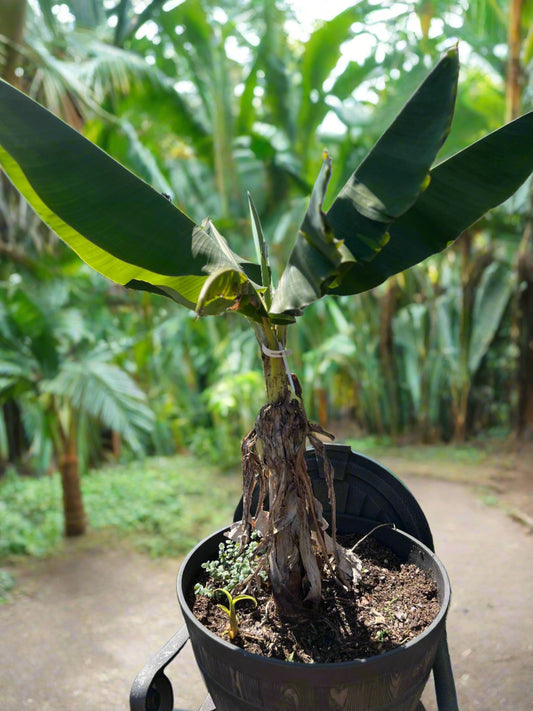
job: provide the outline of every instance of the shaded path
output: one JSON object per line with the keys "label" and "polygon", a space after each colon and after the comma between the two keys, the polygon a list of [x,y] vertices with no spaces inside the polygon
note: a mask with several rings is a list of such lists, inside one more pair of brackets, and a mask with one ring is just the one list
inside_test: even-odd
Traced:
{"label": "shaded path", "polygon": [[[90,539],[67,544],[64,554],[53,559],[25,564],[17,570],[18,594],[13,602],[0,607],[0,694],[2,711],[38,710],[43,711],[127,711],[130,683],[149,655],[158,649],[174,632],[180,621],[174,589],[177,564],[171,561],[151,561],[127,550],[105,550],[99,542]],[[426,513],[433,531],[437,551],[447,568],[452,582],[453,600],[447,625],[461,711],[530,711],[533,705],[533,538],[524,527],[510,520],[499,508],[488,507],[464,484],[403,475]],[[185,711],[196,711],[203,697],[203,686],[188,648],[186,655],[168,669],[176,691],[176,706]],[[428,686],[423,699],[428,711],[436,711],[433,690]]]}

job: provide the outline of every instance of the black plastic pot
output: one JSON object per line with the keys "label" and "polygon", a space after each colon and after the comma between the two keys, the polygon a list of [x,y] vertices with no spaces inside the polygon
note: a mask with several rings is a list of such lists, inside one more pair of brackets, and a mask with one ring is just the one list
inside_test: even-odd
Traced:
{"label": "black plastic pot", "polygon": [[440,640],[445,633],[445,619],[450,600],[450,585],[446,571],[434,553],[414,538],[397,530],[381,529],[374,535],[402,559],[416,564],[421,568],[431,572],[437,584],[441,610],[436,619],[419,637],[394,650],[375,657],[334,664],[306,664],[286,662],[248,653],[211,633],[194,617],[185,598],[200,571],[202,562],[216,558],[225,528],[204,540],[191,551],[180,569],[177,586],[178,598],[191,640],[197,663],[204,677],[206,685],[218,711],[415,711],[432,667]]}

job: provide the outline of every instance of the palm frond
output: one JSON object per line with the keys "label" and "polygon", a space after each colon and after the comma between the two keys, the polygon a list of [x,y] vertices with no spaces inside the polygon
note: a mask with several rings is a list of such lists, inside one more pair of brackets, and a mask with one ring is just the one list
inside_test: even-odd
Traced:
{"label": "palm frond", "polygon": [[82,361],[65,361],[56,377],[43,383],[42,390],[55,396],[79,413],[83,413],[95,421],[121,434],[132,449],[137,452],[142,450],[140,435],[151,431],[154,423],[153,413],[147,405],[146,397],[130,376],[118,366],[108,363],[86,359]]}
{"label": "palm frond", "polygon": [[5,402],[33,389],[37,364],[31,357],[25,357],[21,354],[14,352],[10,352],[2,349],[0,352],[0,402]]}

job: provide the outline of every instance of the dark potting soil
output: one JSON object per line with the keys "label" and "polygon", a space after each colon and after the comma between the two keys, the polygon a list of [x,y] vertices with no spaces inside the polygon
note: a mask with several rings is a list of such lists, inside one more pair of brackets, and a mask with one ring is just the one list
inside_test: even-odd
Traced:
{"label": "dark potting soil", "polygon": [[[319,614],[300,623],[288,622],[280,619],[268,587],[247,591],[257,599],[257,608],[249,601],[238,602],[236,607],[239,624],[239,633],[232,643],[250,652],[282,660],[309,663],[335,663],[378,655],[402,645],[422,633],[436,617],[440,609],[436,585],[429,575],[413,564],[403,563],[392,553],[371,539],[365,539],[356,549],[363,562],[363,573],[356,592],[348,591],[327,576],[323,588],[323,599]],[[229,601],[219,592],[214,599],[191,593],[190,604],[197,619],[211,631],[227,640],[228,616],[217,606],[217,602],[227,605]],[[199,581],[204,585],[209,582],[209,576],[205,574]],[[354,539],[341,541],[347,547],[356,543]]]}

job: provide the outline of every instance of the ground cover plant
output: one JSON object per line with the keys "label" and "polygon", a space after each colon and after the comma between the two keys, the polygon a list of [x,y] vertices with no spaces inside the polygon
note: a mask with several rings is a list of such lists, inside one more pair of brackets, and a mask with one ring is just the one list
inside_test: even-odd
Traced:
{"label": "ground cover plant", "polygon": [[[533,167],[533,114],[526,114],[437,165],[432,165],[450,130],[457,89],[458,51],[451,48],[417,89],[325,211],[324,206],[333,160],[325,153],[308,208],[279,281],[274,286],[267,248],[253,202],[249,197],[250,222],[257,261],[236,254],[209,218],[199,225],[152,188],[135,177],[62,122],[6,83],[0,84],[0,159],[4,170],[45,221],[90,265],[117,283],[165,296],[201,316],[231,313],[246,318],[256,337],[262,358],[266,401],[242,446],[244,518],[232,534],[245,544],[253,529],[260,530],[272,594],[281,617],[294,618],[316,614],[321,604],[323,571],[330,568],[341,583],[349,587],[359,580],[360,560],[335,541],[333,474],[325,459],[325,468],[333,511],[332,530],[324,532],[321,504],[314,498],[303,458],[307,440],[325,458],[321,428],[308,420],[299,383],[288,367],[287,337],[307,306],[326,295],[355,295],[375,287],[396,274],[442,250],[488,210],[504,201],[528,178]],[[259,487],[259,508],[252,511],[252,492]],[[261,507],[268,490],[269,512]]]}
{"label": "ground cover plant", "polygon": [[[221,526],[231,518],[239,495],[240,483],[236,470],[221,473],[219,469],[192,456],[180,455],[166,458],[148,458],[139,462],[103,467],[82,476],[82,489],[93,533],[109,538],[110,542],[121,540],[152,556],[183,556],[198,539],[206,535],[216,526]],[[60,551],[62,538],[62,510],[60,477],[57,472],[45,477],[20,477],[13,473],[0,479],[0,560],[22,556],[42,557]]]}

